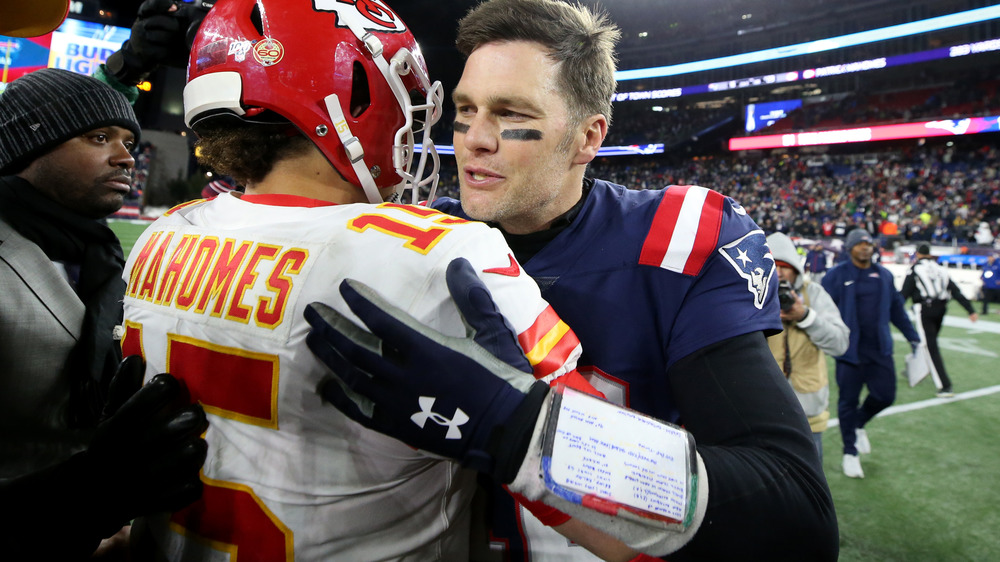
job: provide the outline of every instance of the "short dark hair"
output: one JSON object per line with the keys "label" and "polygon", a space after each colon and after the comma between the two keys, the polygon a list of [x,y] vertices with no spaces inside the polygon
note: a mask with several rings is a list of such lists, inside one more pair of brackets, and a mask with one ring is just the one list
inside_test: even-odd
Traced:
{"label": "short dark hair", "polygon": [[268,124],[248,123],[234,118],[214,121],[211,125],[204,124],[198,128],[199,139],[196,144],[198,162],[220,174],[231,176],[239,186],[259,182],[270,172],[279,160],[300,155],[313,146],[310,140],[289,124]]}
{"label": "short dark hair", "polygon": [[617,26],[610,21],[606,13],[593,11],[581,5],[572,5],[559,0],[486,0],[469,11],[459,24],[456,46],[467,58],[475,49],[485,44],[495,42],[529,41],[539,43],[549,51],[549,57],[559,64],[557,82],[567,96],[567,104],[572,118],[578,122],[590,115],[603,114],[610,124],[612,115],[611,98],[616,88],[614,75],[616,68],[615,46],[621,35]]}

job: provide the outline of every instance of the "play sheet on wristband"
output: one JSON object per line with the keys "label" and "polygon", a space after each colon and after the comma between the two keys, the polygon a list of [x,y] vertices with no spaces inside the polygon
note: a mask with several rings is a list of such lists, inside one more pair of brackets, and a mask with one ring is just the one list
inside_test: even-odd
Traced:
{"label": "play sheet on wristband", "polygon": [[542,460],[543,475],[547,489],[564,499],[615,515],[630,514],[687,524],[691,494],[691,468],[693,461],[687,433],[674,426],[569,388],[563,388],[561,398],[554,406],[558,416],[551,418]]}

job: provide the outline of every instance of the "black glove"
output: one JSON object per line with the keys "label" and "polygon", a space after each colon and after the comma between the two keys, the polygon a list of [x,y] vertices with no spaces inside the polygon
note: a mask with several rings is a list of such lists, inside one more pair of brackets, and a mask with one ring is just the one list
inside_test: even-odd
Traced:
{"label": "black glove", "polygon": [[530,375],[531,367],[487,289],[466,259],[458,258],[449,265],[446,276],[450,293],[473,335],[465,338],[446,336],[417,322],[414,318],[383,300],[372,288],[348,279],[339,288],[350,309],[372,330],[370,334],[325,304],[312,302],[304,313],[312,328],[306,340],[310,349],[336,374],[320,388],[323,397],[359,424],[403,441],[408,445],[460,461],[463,465],[482,471],[505,483],[512,481],[524,458],[539,411],[549,388]]}
{"label": "black glove", "polygon": [[145,0],[138,9],[137,18],[132,27],[130,39],[125,42],[120,49],[108,58],[105,65],[110,74],[123,84],[134,85],[146,79],[148,75],[162,65],[186,69],[189,53],[189,43],[186,36],[192,22],[192,10],[182,9],[172,0]]}
{"label": "black glove", "polygon": [[166,373],[157,375],[140,388],[144,368],[141,357],[131,355],[124,360],[111,384],[105,419],[99,426],[85,454],[95,473],[95,479],[105,478],[108,488],[105,500],[111,512],[129,520],[140,515],[162,511],[174,511],[189,504],[200,497],[202,488],[199,472],[207,454],[207,444],[200,435],[209,427],[201,405],[191,404],[185,388],[176,378]]}
{"label": "black glove", "polygon": [[4,483],[0,487],[0,539],[5,557],[32,559],[83,559],[93,551],[103,538],[109,537],[135,517],[161,511],[175,511],[200,497],[202,485],[198,474],[207,454],[207,443],[200,437],[207,427],[207,420],[201,406],[189,403],[183,385],[169,374],[159,374],[140,388],[144,369],[141,357],[131,355],[122,361],[111,383],[105,414],[88,448],[60,464]]}

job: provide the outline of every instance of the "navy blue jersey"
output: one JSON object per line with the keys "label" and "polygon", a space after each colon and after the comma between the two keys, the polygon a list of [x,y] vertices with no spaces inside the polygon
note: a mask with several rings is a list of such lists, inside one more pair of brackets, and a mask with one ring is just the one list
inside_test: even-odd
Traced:
{"label": "navy blue jersey", "polygon": [[[670,422],[682,424],[665,373],[670,366],[692,352],[725,339],[756,331],[775,333],[781,330],[774,261],[765,242],[765,235],[737,202],[712,190],[694,186],[673,186],[657,191],[636,191],[596,179],[576,219],[521,267],[537,281],[546,300],[577,335],[584,346],[578,369],[611,400]],[[535,559],[558,560],[567,540],[555,551],[544,550],[527,513],[521,512],[517,528],[505,533],[497,521],[492,533],[514,553],[522,539],[527,539]],[[459,202],[449,199],[435,201],[433,207],[462,216]]]}

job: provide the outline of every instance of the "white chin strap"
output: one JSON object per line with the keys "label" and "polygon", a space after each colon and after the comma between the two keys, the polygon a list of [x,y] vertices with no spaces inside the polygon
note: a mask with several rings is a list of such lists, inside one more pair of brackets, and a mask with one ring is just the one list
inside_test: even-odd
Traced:
{"label": "white chin strap", "polygon": [[323,99],[334,127],[355,172],[370,203],[379,204],[384,202],[373,177],[364,160],[365,153],[361,141],[352,134],[340,104],[337,94],[332,94]]}

